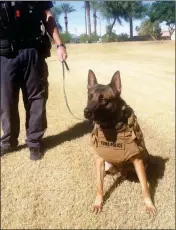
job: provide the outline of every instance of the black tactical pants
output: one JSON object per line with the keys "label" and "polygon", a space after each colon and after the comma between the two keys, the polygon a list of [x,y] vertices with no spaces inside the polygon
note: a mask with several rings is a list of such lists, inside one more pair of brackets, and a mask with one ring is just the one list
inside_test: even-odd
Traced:
{"label": "black tactical pants", "polygon": [[20,121],[18,109],[19,93],[20,88],[22,91],[24,105],[26,112],[26,135],[27,137],[26,142],[29,147],[40,147],[42,138],[47,127],[46,114],[46,108],[45,108],[47,97],[46,93],[47,85],[46,86],[48,73],[47,65],[45,61],[45,58],[38,54],[38,52],[34,49],[24,49],[20,50],[17,56],[13,58],[7,58],[3,56],[0,57],[0,66],[1,88],[1,120],[2,124],[3,136],[1,136],[1,145],[3,148],[16,147],[18,144],[18,139],[20,128]]}

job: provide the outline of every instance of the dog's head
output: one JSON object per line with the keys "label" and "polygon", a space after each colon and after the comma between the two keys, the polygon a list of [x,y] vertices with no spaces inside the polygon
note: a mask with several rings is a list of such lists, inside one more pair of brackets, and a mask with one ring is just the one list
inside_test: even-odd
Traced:
{"label": "dog's head", "polygon": [[118,115],[118,111],[120,114],[121,98],[120,96],[121,92],[121,84],[120,73],[119,71],[115,72],[112,78],[110,83],[107,85],[98,84],[96,77],[93,71],[89,69],[88,78],[88,101],[87,106],[84,111],[84,115],[86,119],[95,121],[98,123],[110,123],[116,119]]}

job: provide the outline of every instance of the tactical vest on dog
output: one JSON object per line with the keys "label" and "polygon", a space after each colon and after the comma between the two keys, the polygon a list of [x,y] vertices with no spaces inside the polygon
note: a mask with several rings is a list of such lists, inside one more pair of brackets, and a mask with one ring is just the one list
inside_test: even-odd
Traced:
{"label": "tactical vest on dog", "polygon": [[129,159],[134,156],[139,156],[142,158],[145,165],[147,164],[148,156],[148,152],[145,146],[145,144],[142,132],[136,118],[135,114],[133,113],[127,120],[127,124],[124,124],[122,128],[118,130],[116,127],[110,129],[108,128],[103,128],[99,125],[96,123],[94,124],[94,128],[91,134],[91,141],[94,148],[97,154],[102,158],[109,163],[113,164],[113,165],[125,163],[129,163]]}

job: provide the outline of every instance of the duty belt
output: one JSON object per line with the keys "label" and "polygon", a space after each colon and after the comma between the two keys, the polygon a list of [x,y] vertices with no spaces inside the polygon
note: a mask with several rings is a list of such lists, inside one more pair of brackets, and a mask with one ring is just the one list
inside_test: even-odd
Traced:
{"label": "duty belt", "polygon": [[27,39],[22,39],[12,40],[4,39],[0,39],[0,56],[12,56],[16,54],[17,54],[20,49],[31,48],[35,48],[42,51],[41,46],[42,48],[42,38],[40,37],[35,37],[37,38]]}

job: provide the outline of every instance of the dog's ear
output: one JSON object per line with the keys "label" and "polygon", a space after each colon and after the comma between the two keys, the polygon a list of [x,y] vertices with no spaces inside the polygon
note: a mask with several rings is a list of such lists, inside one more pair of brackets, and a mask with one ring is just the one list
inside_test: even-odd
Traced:
{"label": "dog's ear", "polygon": [[88,87],[87,85],[88,89],[89,89],[95,85],[96,83],[97,85],[97,80],[95,75],[93,71],[91,70],[89,70],[88,75]]}
{"label": "dog's ear", "polygon": [[110,85],[116,94],[117,92],[120,96],[121,92],[121,83],[120,72],[118,71],[116,71],[113,76],[111,80],[111,81]]}

